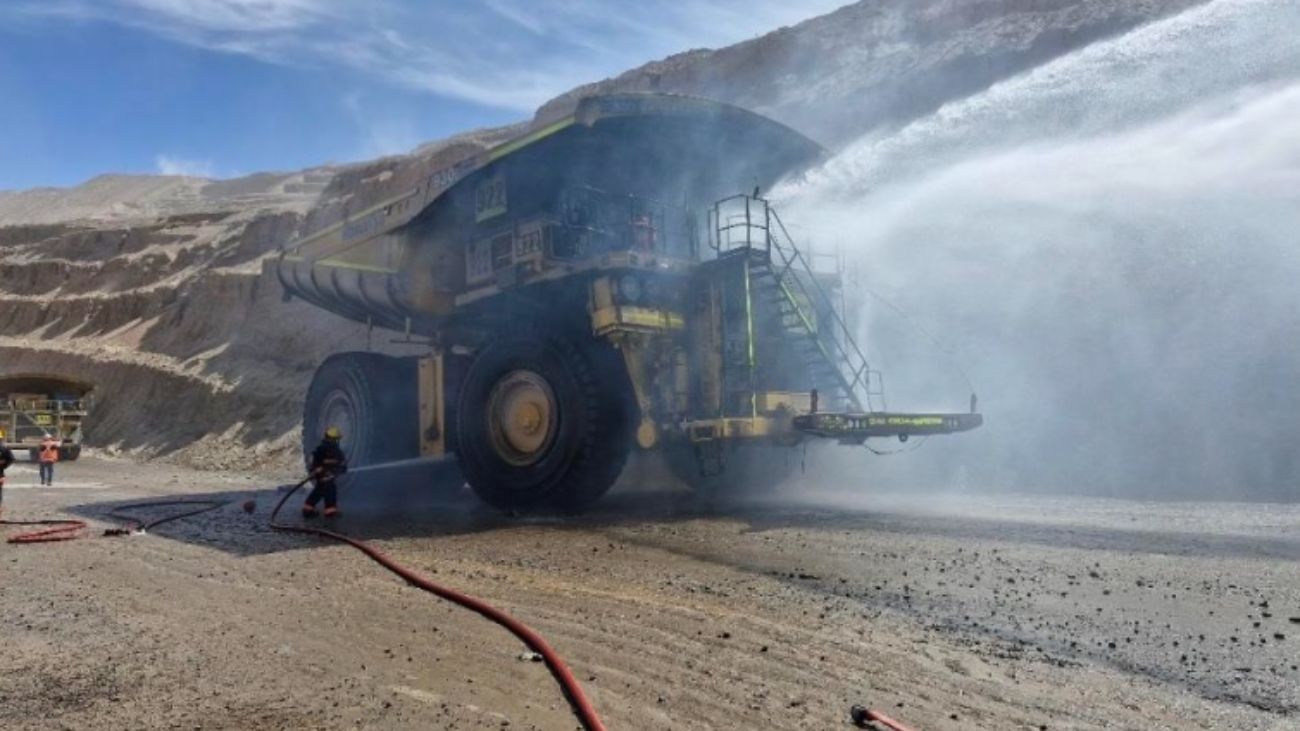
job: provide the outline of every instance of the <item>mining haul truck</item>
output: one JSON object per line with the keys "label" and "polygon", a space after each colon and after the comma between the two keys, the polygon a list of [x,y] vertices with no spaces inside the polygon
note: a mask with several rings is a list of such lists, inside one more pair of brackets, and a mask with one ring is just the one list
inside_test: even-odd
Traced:
{"label": "mining haul truck", "polygon": [[0,375],[0,427],[5,433],[7,446],[16,451],[26,450],[31,461],[36,461],[39,446],[46,436],[52,436],[60,442],[60,460],[74,460],[79,457],[83,438],[83,423],[89,413],[92,403],[92,387],[88,384],[57,376],[37,374]]}
{"label": "mining haul truck", "polygon": [[593,503],[616,481],[632,449],[659,450],[677,475],[697,490],[770,489],[790,474],[788,448],[818,438],[859,445],[869,438],[944,434],[975,428],[983,418],[970,413],[901,413],[885,410],[879,374],[869,366],[843,310],[841,271],[818,272],[759,191],[824,159],[824,149],[801,134],[755,113],[704,99],[658,94],[617,94],[584,98],[570,116],[436,172],[404,195],[349,215],[335,225],[287,243],[278,259],[270,261],[287,295],[428,347],[423,357],[396,358],[369,352],[336,353],[319,366],[306,395],[303,436],[308,450],[327,426],[339,426],[352,465],[454,455],[468,484],[489,504],[510,511],[576,511]]}

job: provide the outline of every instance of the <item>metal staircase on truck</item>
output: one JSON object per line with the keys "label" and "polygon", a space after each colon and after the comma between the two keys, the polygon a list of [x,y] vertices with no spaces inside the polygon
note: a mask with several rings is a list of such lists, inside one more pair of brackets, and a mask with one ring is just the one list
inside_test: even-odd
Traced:
{"label": "metal staircase on truck", "polygon": [[965,431],[983,422],[978,414],[907,414],[888,412],[882,373],[873,368],[854,335],[844,303],[842,257],[834,257],[835,269],[826,272],[813,265],[814,256],[799,247],[771,203],[755,196],[739,195],[718,201],[709,211],[709,245],[719,266],[732,275],[721,279],[730,292],[721,299],[721,329],[724,405],[722,417],[760,417],[759,396],[773,388],[761,382],[763,366],[758,359],[758,343],[766,326],[780,328],[781,349],[790,348],[812,392],[810,413],[795,415],[792,423],[799,432],[857,443],[874,436],[906,436]]}
{"label": "metal staircase on truck", "polygon": [[724,353],[742,352],[747,360],[723,359],[728,371],[741,370],[754,371],[754,310],[764,302],[778,314],[773,320],[782,330],[811,376],[814,386],[829,405],[837,405],[852,412],[873,412],[887,410],[881,372],[871,367],[848,322],[843,297],[833,297],[826,280],[842,280],[843,260],[835,256],[835,272],[818,272],[810,259],[797,245],[774,208],[764,199],[741,195],[721,200],[710,209],[710,245],[720,261],[739,260],[744,292],[736,299],[746,311],[745,327],[739,332],[726,331]]}

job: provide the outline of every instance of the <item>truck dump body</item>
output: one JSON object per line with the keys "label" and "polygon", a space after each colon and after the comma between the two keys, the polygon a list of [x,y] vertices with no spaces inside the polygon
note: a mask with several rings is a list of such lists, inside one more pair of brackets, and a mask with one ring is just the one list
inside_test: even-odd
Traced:
{"label": "truck dump body", "polygon": [[562,246],[566,229],[580,228],[583,222],[554,220],[561,194],[578,186],[682,206],[688,201],[711,201],[739,190],[764,187],[823,158],[823,148],[787,127],[745,110],[706,100],[679,96],[627,94],[588,98],[580,102],[574,114],[539,130],[433,173],[424,183],[404,195],[347,217],[342,222],[290,244],[274,266],[285,291],[346,318],[395,329],[433,330],[455,309],[457,296],[474,287],[465,248],[472,240],[500,238],[506,213],[512,225],[519,222],[525,209],[534,210],[536,230],[520,232],[539,240],[551,232]]}

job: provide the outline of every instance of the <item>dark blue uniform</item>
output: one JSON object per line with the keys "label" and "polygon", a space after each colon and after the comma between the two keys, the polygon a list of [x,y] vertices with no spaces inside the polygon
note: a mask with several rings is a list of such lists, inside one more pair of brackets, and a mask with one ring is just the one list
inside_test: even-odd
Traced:
{"label": "dark blue uniform", "polygon": [[3,505],[3,490],[5,482],[5,470],[14,463],[15,459],[13,452],[5,446],[0,445],[0,509]]}
{"label": "dark blue uniform", "polygon": [[312,474],[313,488],[306,500],[303,512],[314,511],[315,505],[323,498],[328,516],[337,508],[337,478],[347,472],[347,463],[346,458],[337,441],[326,439],[321,442],[312,453],[310,468]]}

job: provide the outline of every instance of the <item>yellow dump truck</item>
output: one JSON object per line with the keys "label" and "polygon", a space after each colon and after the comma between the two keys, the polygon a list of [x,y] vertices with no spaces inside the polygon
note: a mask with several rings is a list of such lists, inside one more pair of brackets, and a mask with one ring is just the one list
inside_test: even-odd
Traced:
{"label": "yellow dump truck", "polygon": [[320,366],[305,397],[304,446],[308,449],[329,424],[343,428],[345,451],[354,464],[454,455],[468,483],[486,502],[505,510],[576,511],[596,501],[618,477],[631,450],[659,450],[682,479],[701,490],[772,488],[789,475],[787,449],[817,437],[860,446],[868,438],[950,433],[975,428],[982,418],[973,413],[913,414],[886,411],[880,375],[868,365],[843,306],[841,270],[818,271],[760,191],[825,159],[822,147],[779,123],[738,108],[698,98],[649,93],[587,97],[564,119],[436,172],[410,191],[287,244],[272,267],[288,295],[428,347],[423,357],[396,358],[365,352],[335,354]]}
{"label": "yellow dump truck", "polygon": [[27,450],[31,460],[36,461],[38,447],[47,435],[52,436],[60,442],[60,459],[73,461],[79,457],[84,436],[83,426],[93,404],[93,387],[89,384],[55,375],[43,374],[15,374],[0,376],[0,427],[5,431],[7,446],[16,451]]}

